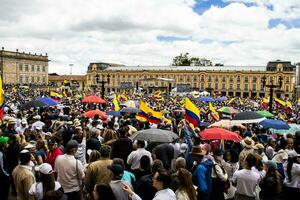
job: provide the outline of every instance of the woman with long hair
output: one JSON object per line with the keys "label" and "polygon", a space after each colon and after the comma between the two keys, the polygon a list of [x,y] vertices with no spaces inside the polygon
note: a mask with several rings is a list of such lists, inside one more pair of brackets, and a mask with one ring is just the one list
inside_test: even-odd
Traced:
{"label": "woman with long hair", "polygon": [[297,154],[297,152],[293,151],[289,153],[288,157],[288,161],[284,163],[284,171],[285,175],[284,184],[284,189],[283,187],[285,198],[288,199],[293,199],[293,198],[298,196],[299,198],[300,192],[300,154]]}
{"label": "woman with long hair", "polygon": [[106,199],[112,200],[116,200],[116,198],[110,186],[106,184],[98,184],[94,186],[93,194],[94,200],[108,200]]}
{"label": "woman with long hair", "polygon": [[265,177],[260,181],[259,186],[261,190],[260,190],[259,194],[259,198],[262,200],[277,200],[281,199],[281,196],[280,196],[282,189],[282,182],[280,173],[277,171],[277,167],[276,163],[270,160],[266,161],[263,161],[263,164],[264,170],[266,173]]}
{"label": "woman with long hair", "polygon": [[45,144],[45,143],[42,139],[38,139],[36,145],[36,149],[34,153],[35,159],[36,160],[38,165],[40,165],[45,162],[46,154],[47,150]]}
{"label": "woman with long hair", "polygon": [[239,155],[237,151],[233,149],[229,150],[224,153],[224,161],[226,162],[222,162],[224,168],[228,175],[228,179],[230,182],[230,187],[227,192],[228,193],[224,193],[225,199],[233,199],[235,194],[236,188],[237,187],[233,186],[232,181],[233,174],[239,169],[239,160],[238,155]]}
{"label": "woman with long hair", "polygon": [[183,168],[179,168],[181,169],[178,169],[177,176],[179,181],[178,190],[175,192],[177,200],[196,200],[197,198],[196,191],[194,187],[193,188],[192,178],[192,174],[187,170]]}
{"label": "woman with long hair", "polygon": [[31,187],[29,191],[29,199],[32,200],[42,200],[47,192],[50,191],[56,191],[62,188],[59,182],[55,181],[55,179],[51,165],[47,163],[44,163],[39,166],[36,167],[35,170],[40,173],[38,173],[39,177],[39,182],[34,183]]}

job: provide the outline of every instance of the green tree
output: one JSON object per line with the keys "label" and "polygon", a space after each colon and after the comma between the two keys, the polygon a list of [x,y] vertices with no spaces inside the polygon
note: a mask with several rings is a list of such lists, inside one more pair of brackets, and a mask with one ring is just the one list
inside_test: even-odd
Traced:
{"label": "green tree", "polygon": [[186,54],[181,53],[180,55],[173,58],[172,66],[173,65],[174,66],[212,66],[212,62],[209,60],[205,58],[193,57],[189,57],[189,53],[184,53]]}

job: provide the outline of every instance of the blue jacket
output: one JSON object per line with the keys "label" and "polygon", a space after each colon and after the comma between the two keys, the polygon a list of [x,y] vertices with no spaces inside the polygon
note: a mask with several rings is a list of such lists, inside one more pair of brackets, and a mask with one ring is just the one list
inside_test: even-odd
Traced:
{"label": "blue jacket", "polygon": [[212,180],[211,177],[213,162],[209,159],[201,163],[197,164],[193,173],[193,180],[194,184],[198,187],[198,190],[202,192],[206,192],[210,193],[211,189],[211,184]]}

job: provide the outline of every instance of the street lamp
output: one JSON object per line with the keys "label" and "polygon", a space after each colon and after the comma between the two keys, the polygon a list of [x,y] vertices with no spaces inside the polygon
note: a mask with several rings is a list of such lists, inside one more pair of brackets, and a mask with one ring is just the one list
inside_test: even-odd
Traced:
{"label": "street lamp", "polygon": [[278,84],[274,84],[273,81],[273,79],[270,80],[270,84],[266,84],[266,78],[267,80],[266,76],[263,76],[261,80],[263,85],[263,87],[271,88],[270,89],[270,95],[269,108],[269,112],[272,113],[273,99],[273,92],[275,88],[281,89],[283,81],[283,79],[280,75],[278,79]]}
{"label": "street lamp", "polygon": [[104,100],[104,97],[105,87],[104,87],[106,83],[109,84],[110,82],[110,76],[108,73],[106,76],[106,80],[107,79],[105,82],[104,78],[105,80],[105,76],[103,73],[102,76],[102,81],[100,81],[100,75],[98,74],[96,74],[95,79],[96,79],[96,83],[98,84],[101,83],[101,96]]}

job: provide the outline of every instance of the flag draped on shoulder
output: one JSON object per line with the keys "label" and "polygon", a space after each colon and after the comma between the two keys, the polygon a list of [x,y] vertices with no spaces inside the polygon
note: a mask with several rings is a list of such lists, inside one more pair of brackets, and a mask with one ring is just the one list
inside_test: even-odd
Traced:
{"label": "flag draped on shoulder", "polygon": [[186,97],[185,100],[185,118],[186,120],[194,125],[194,127],[199,127],[199,126],[201,122],[200,115],[200,111],[196,106],[190,99]]}
{"label": "flag draped on shoulder", "polygon": [[209,109],[211,112],[211,116],[217,121],[219,121],[220,117],[219,119],[219,114],[218,113],[213,106],[211,102],[209,102]]}
{"label": "flag draped on shoulder", "polygon": [[163,117],[163,113],[161,112],[159,112],[155,111],[148,106],[144,101],[140,101],[140,106],[139,108],[141,112],[137,114],[138,118],[142,118],[146,119],[146,121],[156,124],[160,124],[161,122],[161,118]]}
{"label": "flag draped on shoulder", "polygon": [[114,97],[112,101],[113,105],[115,111],[119,111],[120,109],[119,103],[118,102],[117,97],[115,94]]}
{"label": "flag draped on shoulder", "polygon": [[5,98],[4,93],[2,79],[0,75],[0,119],[2,120],[4,116],[4,110],[5,102]]}

